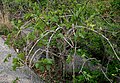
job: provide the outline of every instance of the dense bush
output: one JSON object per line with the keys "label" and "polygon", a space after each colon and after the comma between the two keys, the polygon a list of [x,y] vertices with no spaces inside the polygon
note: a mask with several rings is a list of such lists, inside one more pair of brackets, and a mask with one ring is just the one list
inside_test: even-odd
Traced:
{"label": "dense bush", "polygon": [[[120,63],[119,65],[120,59],[120,51],[119,53],[120,48],[119,44],[120,40],[120,22],[117,18],[119,17],[119,5],[120,1],[118,0],[112,1],[90,0],[79,1],[81,0],[23,0],[7,0],[3,2],[10,13],[10,18],[13,28],[10,32],[5,34],[7,37],[6,44],[13,46],[17,53],[18,53],[17,58],[13,58],[13,68],[14,70],[20,66],[27,65],[31,68],[41,77],[47,82],[69,82],[71,81],[75,83],[81,83],[88,82],[93,83],[110,82],[117,83],[117,81],[120,81]],[[67,67],[68,65],[70,71],[68,71]]]}

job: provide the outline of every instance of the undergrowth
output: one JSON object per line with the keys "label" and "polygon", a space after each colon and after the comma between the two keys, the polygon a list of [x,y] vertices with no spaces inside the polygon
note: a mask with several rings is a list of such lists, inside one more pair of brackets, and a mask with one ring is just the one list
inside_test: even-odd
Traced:
{"label": "undergrowth", "polygon": [[[5,43],[11,46],[15,49],[17,53],[17,57],[13,59],[13,70],[15,70],[21,66],[26,65],[32,69],[42,78],[47,82],[57,82],[61,82],[86,83],[84,82],[93,83],[103,83],[101,82],[110,83],[117,83],[120,79],[120,63],[119,65],[120,59],[120,31],[120,20],[117,18],[120,18],[119,14],[120,0],[109,1],[105,0],[86,0],[82,1],[78,0],[26,0],[5,0],[3,2],[8,10],[10,14],[10,20],[12,24],[13,28],[7,32],[6,31],[8,27],[6,25],[6,30],[2,29],[3,35],[7,35],[7,39]],[[87,62],[94,66],[93,68],[86,66]],[[73,57],[77,56],[81,58],[76,64],[77,59]],[[69,63],[70,68],[68,71],[66,67]],[[83,61],[82,63],[78,62]],[[78,66],[76,69],[76,65]]]}

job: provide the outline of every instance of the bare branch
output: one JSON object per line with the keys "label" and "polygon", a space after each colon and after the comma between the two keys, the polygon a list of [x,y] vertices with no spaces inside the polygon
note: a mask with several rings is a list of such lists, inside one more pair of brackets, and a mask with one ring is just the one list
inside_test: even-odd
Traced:
{"label": "bare branch", "polygon": [[89,58],[87,59],[83,62],[83,63],[81,68],[79,72],[80,74],[82,72],[83,68],[84,67],[86,62],[90,60],[97,60],[94,58]]}
{"label": "bare branch", "polygon": [[[75,73],[75,60],[74,57],[72,62],[73,68],[73,83],[74,83]],[[75,45],[74,50],[74,56],[73,57],[77,56],[76,55],[76,45],[77,47],[76,38],[75,40],[75,44],[74,47]],[[72,25],[74,36],[76,36],[76,35],[74,28],[75,30],[74,26],[75,27],[73,23]]]}
{"label": "bare branch", "polygon": [[48,32],[35,42],[33,46],[31,48],[26,58],[26,64],[28,60],[30,55],[34,48],[40,40],[50,33],[55,31],[50,31]]}
{"label": "bare branch", "polygon": [[63,38],[71,47],[72,48],[73,48],[72,44],[63,36]]}
{"label": "bare branch", "polygon": [[112,80],[109,79],[101,67],[101,70],[104,75],[109,82],[112,83]]}
{"label": "bare branch", "polygon": [[49,46],[52,39],[52,38],[56,32],[60,29],[62,29],[62,27],[58,26],[58,27],[50,37],[48,43],[47,44],[46,57],[47,58],[48,58]]}
{"label": "bare branch", "polygon": [[39,49],[35,51],[31,58],[29,63],[29,67],[31,67],[32,63],[32,62],[34,58],[37,53],[37,52],[42,51],[40,54],[40,55],[46,50],[44,50],[40,48]]}

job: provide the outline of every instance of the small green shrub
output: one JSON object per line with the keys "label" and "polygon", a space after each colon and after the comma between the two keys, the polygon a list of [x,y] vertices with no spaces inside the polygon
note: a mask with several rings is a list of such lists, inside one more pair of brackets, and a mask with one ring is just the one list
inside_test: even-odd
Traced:
{"label": "small green shrub", "polygon": [[[17,18],[13,16],[12,21],[15,26],[15,28],[12,32],[8,34],[8,37],[5,43],[12,46],[19,51],[17,51],[18,55],[17,58],[13,58],[13,67],[14,71],[17,67],[23,66],[23,63],[27,64],[30,67],[37,73],[42,72],[43,77],[49,82],[68,82],[72,81],[76,83],[81,82],[81,83],[88,82],[92,83],[105,82],[111,81],[115,82],[116,76],[120,77],[119,72],[119,66],[116,64],[119,64],[119,56],[118,56],[119,52],[115,50],[119,50],[118,44],[119,38],[117,34],[119,33],[119,26],[118,22],[113,21],[112,17],[113,18],[117,16],[112,12],[117,11],[118,11],[117,8],[119,8],[119,1],[115,0],[116,1],[100,1],[98,0],[94,1],[90,1],[66,0],[62,1],[58,0],[40,0],[40,2],[32,0],[31,1],[25,0],[24,1],[20,0],[10,1],[6,0],[5,3],[10,6],[10,11],[11,15],[14,13],[18,14]],[[92,63],[96,64],[100,64],[100,68],[104,68],[109,71],[106,73],[103,72],[99,70],[100,71],[93,71],[87,70],[83,68],[82,74],[76,73],[74,69],[71,73],[67,74],[64,68],[65,64],[75,60],[71,57],[75,56],[73,55],[78,55],[84,59],[88,59],[95,58],[94,62]],[[38,61],[34,62],[34,58],[37,57],[37,52],[40,52],[40,56],[42,54],[46,55],[44,59],[41,59],[37,58]],[[117,39],[117,42],[112,41]],[[46,70],[47,72],[48,75],[46,75]],[[74,68],[74,64],[72,67]],[[116,57],[117,54],[118,57]]]}

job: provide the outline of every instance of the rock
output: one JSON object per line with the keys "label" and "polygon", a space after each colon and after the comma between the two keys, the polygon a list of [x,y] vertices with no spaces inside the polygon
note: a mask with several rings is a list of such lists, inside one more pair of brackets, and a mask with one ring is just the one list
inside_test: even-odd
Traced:
{"label": "rock", "polygon": [[[40,76],[38,76],[29,68],[25,66],[21,68],[20,68],[15,71],[12,70],[12,59],[14,56],[15,58],[17,54],[16,53],[13,49],[8,47],[8,46],[4,44],[4,40],[0,37],[0,83],[11,83],[17,78],[18,78],[20,79],[16,82],[19,83],[44,83],[44,81],[40,78],[38,77]],[[8,60],[10,61],[5,63],[3,62],[5,58],[8,54],[12,54],[12,57]]]}
{"label": "rock", "polygon": [[[86,61],[88,59],[83,58],[77,55],[73,57],[74,58],[74,68],[75,68],[75,72],[78,73],[80,70],[84,62],[85,62],[84,66],[83,67],[90,70],[90,71],[99,70],[100,71],[100,68],[101,66],[100,65],[94,65],[91,63],[91,61]],[[72,61],[68,63],[66,63],[66,68],[65,68],[67,73],[72,73],[73,72],[73,64]],[[86,62],[85,61],[86,61]]]}

